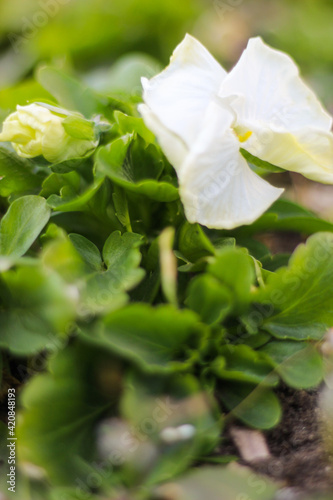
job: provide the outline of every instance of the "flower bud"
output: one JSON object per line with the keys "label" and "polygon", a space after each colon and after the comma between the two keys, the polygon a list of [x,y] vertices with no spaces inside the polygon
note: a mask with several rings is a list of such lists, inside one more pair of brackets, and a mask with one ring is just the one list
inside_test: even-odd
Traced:
{"label": "flower bud", "polygon": [[87,120],[82,116],[77,113],[71,114],[53,106],[43,105],[34,103],[26,106],[17,106],[17,110],[8,116],[4,122],[2,133],[0,133],[0,141],[9,141],[19,156],[26,158],[31,158],[42,155],[48,161],[52,163],[57,163],[71,159],[85,156],[97,146],[98,142],[94,132],[94,127],[93,123]]}

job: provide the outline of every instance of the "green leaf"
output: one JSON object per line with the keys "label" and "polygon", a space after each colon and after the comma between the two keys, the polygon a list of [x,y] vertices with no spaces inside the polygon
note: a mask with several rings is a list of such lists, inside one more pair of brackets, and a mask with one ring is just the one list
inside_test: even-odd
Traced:
{"label": "green leaf", "polygon": [[251,294],[251,288],[254,283],[255,278],[254,267],[250,257],[239,248],[226,247],[220,251],[215,261],[208,266],[208,272],[224,284],[230,291],[234,301],[241,309],[249,302]]}
{"label": "green leaf", "polygon": [[230,291],[216,279],[208,274],[204,274],[193,279],[190,283],[187,294],[186,305],[200,316],[203,322],[211,325],[219,323],[228,315],[232,307],[232,297]]}
{"label": "green leaf", "polygon": [[63,120],[62,124],[67,134],[76,139],[93,141],[97,139],[95,134],[93,122],[86,120],[79,116],[73,115],[69,115]]}
{"label": "green leaf", "polygon": [[321,339],[329,327],[333,326],[333,297],[332,292],[333,270],[332,258],[333,244],[333,233],[319,233],[310,237],[306,244],[299,245],[290,259],[289,266],[269,275],[266,287],[257,293],[255,300],[262,305],[257,307],[261,309],[262,313],[257,325],[279,338],[287,338],[296,340]]}
{"label": "green leaf", "polygon": [[108,146],[100,148],[97,154],[96,161],[96,166],[97,174],[107,176],[115,183],[123,188],[138,194],[144,195],[154,200],[158,201],[169,202],[178,199],[178,189],[172,184],[163,180],[158,180],[163,168],[162,160],[155,145],[144,146],[143,141],[138,139],[133,142],[132,136],[128,135],[117,139]]}
{"label": "green leaf", "polygon": [[141,255],[139,247],[143,242],[143,236],[133,233],[125,233],[123,236],[119,231],[115,231],[109,237],[105,243],[103,250],[103,258],[107,269],[104,271],[97,272],[87,277],[85,290],[83,293],[83,302],[85,307],[92,312],[107,312],[115,308],[122,306],[127,301],[128,297],[125,292],[131,289],[139,283],[145,275],[145,271],[139,267],[141,259]]}
{"label": "green leaf", "polygon": [[108,393],[103,392],[103,377],[113,373],[116,380],[120,375],[112,363],[113,359],[108,355],[89,346],[75,343],[59,353],[50,363],[49,372],[35,377],[26,385],[21,401],[23,408],[17,433],[20,457],[22,461],[30,462],[42,468],[55,485],[77,485],[78,480],[85,481],[88,475],[96,471],[92,464],[95,454],[95,430],[97,423],[106,410],[116,404],[118,388],[116,382]]}
{"label": "green leaf", "polygon": [[187,369],[192,363],[190,358],[197,353],[192,353],[192,349],[198,349],[205,340],[205,330],[199,322],[195,313],[187,310],[180,311],[170,305],[162,305],[156,308],[143,303],[130,305],[124,308],[113,312],[104,319],[104,324],[100,326],[91,338],[95,341],[116,353],[133,361],[144,369],[150,371],[156,371],[160,372]]}
{"label": "green leaf", "polygon": [[206,466],[194,469],[183,476],[171,482],[160,485],[155,489],[156,498],[178,500],[201,500],[205,498],[208,500],[238,500],[272,500],[278,487],[268,478],[255,475],[251,470],[247,468],[239,470],[223,466]]}
{"label": "green leaf", "polygon": [[281,199],[274,203],[269,210],[251,225],[242,227],[233,231],[232,234],[237,237],[240,236],[247,236],[266,231],[294,231],[306,234],[312,234],[321,231],[328,231],[333,232],[333,224],[317,217],[309,211],[302,207],[288,200]]}
{"label": "green leaf", "polygon": [[168,302],[176,306],[178,305],[177,290],[177,263],[176,258],[173,252],[173,248],[175,232],[174,228],[168,227],[163,230],[159,237],[158,241],[159,245],[160,267],[161,286],[165,297]]}
{"label": "green leaf", "polygon": [[25,254],[42,230],[50,218],[50,210],[46,203],[45,199],[39,196],[29,195],[20,198],[13,202],[5,215],[2,219],[0,225],[0,255],[4,256],[8,256],[12,258],[18,258]]}
{"label": "green leaf", "polygon": [[272,360],[277,373],[281,376],[285,383],[292,387],[299,389],[305,389],[318,386],[322,380],[324,375],[323,359],[320,355],[316,346],[305,342],[285,341],[271,341],[259,350],[268,355]]}
{"label": "green leaf", "polygon": [[271,340],[271,335],[266,332],[262,331],[260,331],[256,334],[247,335],[245,338],[241,339],[242,342],[247,345],[253,349],[257,349],[261,347]]}
{"label": "green leaf", "polygon": [[247,151],[242,148],[241,147],[240,151],[243,156],[248,162],[251,166],[253,166],[256,172],[260,174],[261,172],[266,173],[271,173],[269,172],[278,173],[285,172],[285,170],[276,166],[253,155]]}
{"label": "green leaf", "polygon": [[0,196],[7,197],[11,195],[33,194],[37,194],[46,174],[38,168],[38,162],[19,157],[10,145],[3,142],[0,146]]}
{"label": "green leaf", "polygon": [[60,196],[53,194],[47,198],[47,203],[48,205],[55,210],[65,212],[70,212],[74,211],[87,210],[89,209],[88,204],[98,193],[103,183],[103,179],[96,180],[92,185],[87,187],[84,192],[79,194],[74,191],[71,186],[67,185],[61,188]]}
{"label": "green leaf", "polygon": [[269,250],[266,245],[259,241],[253,238],[245,237],[237,237],[236,243],[238,247],[244,247],[248,250],[250,255],[256,259],[262,262],[265,258],[268,259],[272,258]]}
{"label": "green leaf", "polygon": [[142,118],[137,117],[129,116],[119,111],[114,111],[114,117],[119,127],[121,135],[131,134],[134,132],[138,134],[148,143],[155,143],[155,137],[153,133],[147,128]]}
{"label": "green leaf", "polygon": [[103,113],[104,110],[107,104],[107,99],[100,96],[79,81],[56,68],[44,66],[39,69],[36,76],[39,83],[52,95],[57,99],[58,103],[66,109],[73,111],[78,111],[88,118],[92,117],[94,114]]}
{"label": "green leaf", "polygon": [[89,240],[80,234],[70,233],[69,238],[72,243],[77,251],[80,255],[87,266],[93,271],[101,271],[103,268],[103,264],[100,252],[96,245]]}
{"label": "green leaf", "polygon": [[68,186],[73,192],[77,192],[79,190],[81,183],[80,174],[74,171],[62,174],[58,173],[51,173],[44,181],[42,185],[42,190],[40,193],[41,196],[47,198],[53,194],[57,194],[61,192],[61,191],[64,186]]}
{"label": "green leaf", "polygon": [[1,302],[0,321],[0,345],[19,355],[35,354],[45,348],[52,351],[59,347],[69,332],[68,328],[74,318],[74,305],[63,281],[54,273],[47,272],[36,265],[31,267],[20,267],[16,270],[12,270],[2,273],[0,281],[0,298]]}
{"label": "green leaf", "polygon": [[113,192],[112,197],[115,209],[115,214],[117,218],[122,225],[125,229],[131,232],[132,230],[130,217],[127,197],[124,189],[114,184],[113,188]]}
{"label": "green leaf", "polygon": [[127,54],[118,59],[115,64],[111,68],[104,84],[104,90],[107,92],[116,92],[141,95],[142,91],[141,78],[145,76],[150,78],[162,70],[160,62],[148,55],[137,53],[138,54]]}
{"label": "green leaf", "polygon": [[[114,231],[109,237],[106,241],[103,250],[103,257],[104,261],[108,268],[115,269],[119,266],[129,251],[140,246],[143,242],[143,236],[135,233],[124,233],[123,235],[118,231]],[[136,252],[137,256],[139,254]]]}
{"label": "green leaf", "polygon": [[126,54],[119,59],[117,61],[112,67],[109,73],[107,82],[108,90],[133,93],[133,91],[137,91],[141,92],[141,78],[144,76],[150,78],[162,70],[162,68],[158,60],[146,54],[141,54]]}
{"label": "green leaf", "polygon": [[277,271],[280,267],[284,267],[288,266],[288,264],[290,257],[290,253],[280,253],[278,254],[272,255],[268,255],[263,258],[260,259],[262,263],[264,270],[269,270],[267,271],[273,272]]}
{"label": "green leaf", "polygon": [[[88,152],[87,150],[86,155],[73,157],[67,160],[63,160],[56,163],[49,164],[51,171],[58,174],[64,174],[69,173],[73,171],[84,171],[86,167],[90,168],[92,161],[92,156],[94,152],[93,146]],[[79,154],[76,151],[75,154]]]}
{"label": "green leaf", "polygon": [[156,271],[147,272],[145,277],[138,285],[135,289],[130,292],[130,297],[132,302],[146,302],[152,304],[155,300],[160,288],[160,274],[158,270]]}
{"label": "green leaf", "polygon": [[279,401],[275,394],[270,390],[264,386],[260,385],[256,386],[250,384],[228,381],[223,383],[219,389],[219,394],[223,402],[232,413],[235,416],[251,427],[262,429],[269,429],[277,425],[281,417],[281,409]]}
{"label": "green leaf", "polygon": [[23,106],[27,104],[27,103],[44,100],[50,100],[52,97],[42,86],[33,79],[24,79],[24,81],[19,83],[18,84],[8,88],[2,88],[0,91],[0,108],[12,111],[16,110],[16,106],[19,105]]}
{"label": "green leaf", "polygon": [[58,229],[58,233],[54,238],[49,241],[46,240],[41,256],[41,260],[45,267],[54,271],[63,278],[66,283],[74,284],[84,273],[84,264],[80,255],[65,232]]}
{"label": "green leaf", "polygon": [[178,244],[179,250],[191,263],[196,262],[200,259],[204,257],[211,256],[215,254],[215,249],[213,245],[205,234],[203,230],[199,224],[192,224],[185,222],[182,226],[180,230]]}
{"label": "green leaf", "polygon": [[278,378],[273,372],[273,364],[268,360],[266,356],[259,352],[255,351],[248,346],[244,345],[227,345],[220,348],[219,352],[224,359],[224,364],[220,366],[213,363],[212,368],[215,374],[220,378],[227,380],[231,380],[256,384],[262,384],[262,386],[273,386],[277,384]]}

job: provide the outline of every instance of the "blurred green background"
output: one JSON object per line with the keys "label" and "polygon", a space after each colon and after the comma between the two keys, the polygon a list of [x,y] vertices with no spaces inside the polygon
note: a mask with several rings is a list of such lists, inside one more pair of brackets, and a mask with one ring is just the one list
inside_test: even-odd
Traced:
{"label": "blurred green background", "polygon": [[94,76],[98,75],[97,68],[108,68],[121,55],[132,51],[150,54],[165,64],[172,50],[187,31],[196,36],[228,67],[236,61],[250,36],[262,35],[267,42],[290,53],[302,68],[303,73],[315,87],[328,107],[333,107],[332,89],[333,33],[332,27],[333,13],[333,2],[328,0],[114,0],[0,0],[0,88],[6,88],[30,76],[37,63],[46,62],[74,68],[78,72],[86,74],[94,70]]}

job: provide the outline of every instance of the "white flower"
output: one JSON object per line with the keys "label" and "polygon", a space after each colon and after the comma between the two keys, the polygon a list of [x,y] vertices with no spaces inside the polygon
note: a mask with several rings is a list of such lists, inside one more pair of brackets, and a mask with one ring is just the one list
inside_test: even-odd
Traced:
{"label": "white flower", "polygon": [[147,125],[156,135],[164,152],[175,168],[179,179],[180,194],[188,221],[197,222],[209,227],[229,229],[244,224],[250,224],[257,218],[279,197],[283,190],[275,188],[252,171],[239,150],[242,148],[254,156],[286,170],[298,172],[311,179],[325,183],[333,183],[333,136],[330,132],[332,120],[322,107],[312,91],[301,80],[297,67],[290,57],[265,45],[259,37],[251,39],[237,64],[228,74],[202,45],[193,37],[187,35],[182,43],[175,49],[168,67],[161,73],[150,80],[142,79],[144,104],[139,105],[139,110]]}
{"label": "white flower", "polygon": [[[53,106],[41,105],[35,103],[25,106],[17,106],[16,112],[9,115],[4,122],[2,131],[0,134],[0,141],[6,141],[11,142],[13,147],[19,156],[27,158],[31,158],[42,155],[50,162],[54,163],[67,160],[73,158],[85,156],[88,152],[94,149],[99,142],[94,139],[88,140],[69,134],[64,125],[65,120],[70,116],[82,121],[90,126],[89,122],[78,114],[71,114]],[[93,125],[91,125],[91,134],[93,137]],[[51,109],[57,113],[52,112]]]}

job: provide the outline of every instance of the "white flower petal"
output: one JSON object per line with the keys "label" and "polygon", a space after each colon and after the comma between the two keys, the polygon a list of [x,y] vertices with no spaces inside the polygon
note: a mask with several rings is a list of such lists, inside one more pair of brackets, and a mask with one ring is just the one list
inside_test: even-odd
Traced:
{"label": "white flower petal", "polygon": [[7,117],[3,124],[2,128],[2,132],[0,134],[0,141],[11,142],[17,142],[21,143],[28,142],[34,135],[34,131],[30,127],[26,127],[21,124],[17,117],[17,113],[13,113]]}
{"label": "white flower petal", "polygon": [[257,175],[252,171],[239,151],[239,141],[230,128],[234,118],[229,111],[214,103],[210,107],[203,125],[203,131],[187,158],[179,176],[181,198],[183,202],[187,219],[192,223],[197,222],[208,227],[230,229],[245,224],[250,224],[260,216],[281,194],[283,190],[272,186]]}
{"label": "white flower petal", "polygon": [[17,113],[20,121],[22,125],[30,127],[36,130],[43,131],[46,124],[50,122],[54,123],[56,121],[61,123],[61,118],[56,115],[52,114],[49,110],[37,104],[33,103],[32,104],[24,106],[17,105]]}
{"label": "white flower petal", "polygon": [[162,125],[180,137],[189,148],[193,144],[201,128],[204,115],[210,100],[215,98],[222,81],[226,77],[226,72],[203,45],[189,34],[184,39],[174,52],[171,58],[169,66],[158,75],[150,80],[144,79],[142,81],[144,91],[143,96],[144,101],[158,119]]}
{"label": "white flower petal", "polygon": [[233,102],[233,107],[237,114],[239,124],[250,127],[251,123],[263,123],[279,131],[287,131],[291,132],[308,126],[326,131],[330,130],[333,120],[323,108],[315,95],[300,78],[298,68],[292,59],[287,55],[266,45],[258,36],[257,38],[250,39],[247,47],[236,65],[224,80],[219,91],[219,96],[226,97],[232,95],[236,96]]}
{"label": "white flower petal", "polygon": [[164,153],[177,172],[179,172],[181,167],[188,152],[187,148],[181,139],[175,134],[166,128],[153,113],[147,105],[143,104],[138,106],[138,110],[143,118],[147,127],[154,132]]}
{"label": "white flower petal", "polygon": [[290,171],[297,172],[308,178],[322,183],[333,184],[333,134],[315,129],[306,128],[293,133],[281,132],[274,131],[269,128],[263,128],[260,130],[254,130],[250,138],[242,145],[247,151],[263,160]]}
{"label": "white flower petal", "polygon": [[13,142],[12,145],[14,149],[17,153],[20,156],[26,158],[32,158],[40,155],[43,154],[42,145],[41,140],[38,138],[34,140],[31,140],[25,144],[21,144]]}

